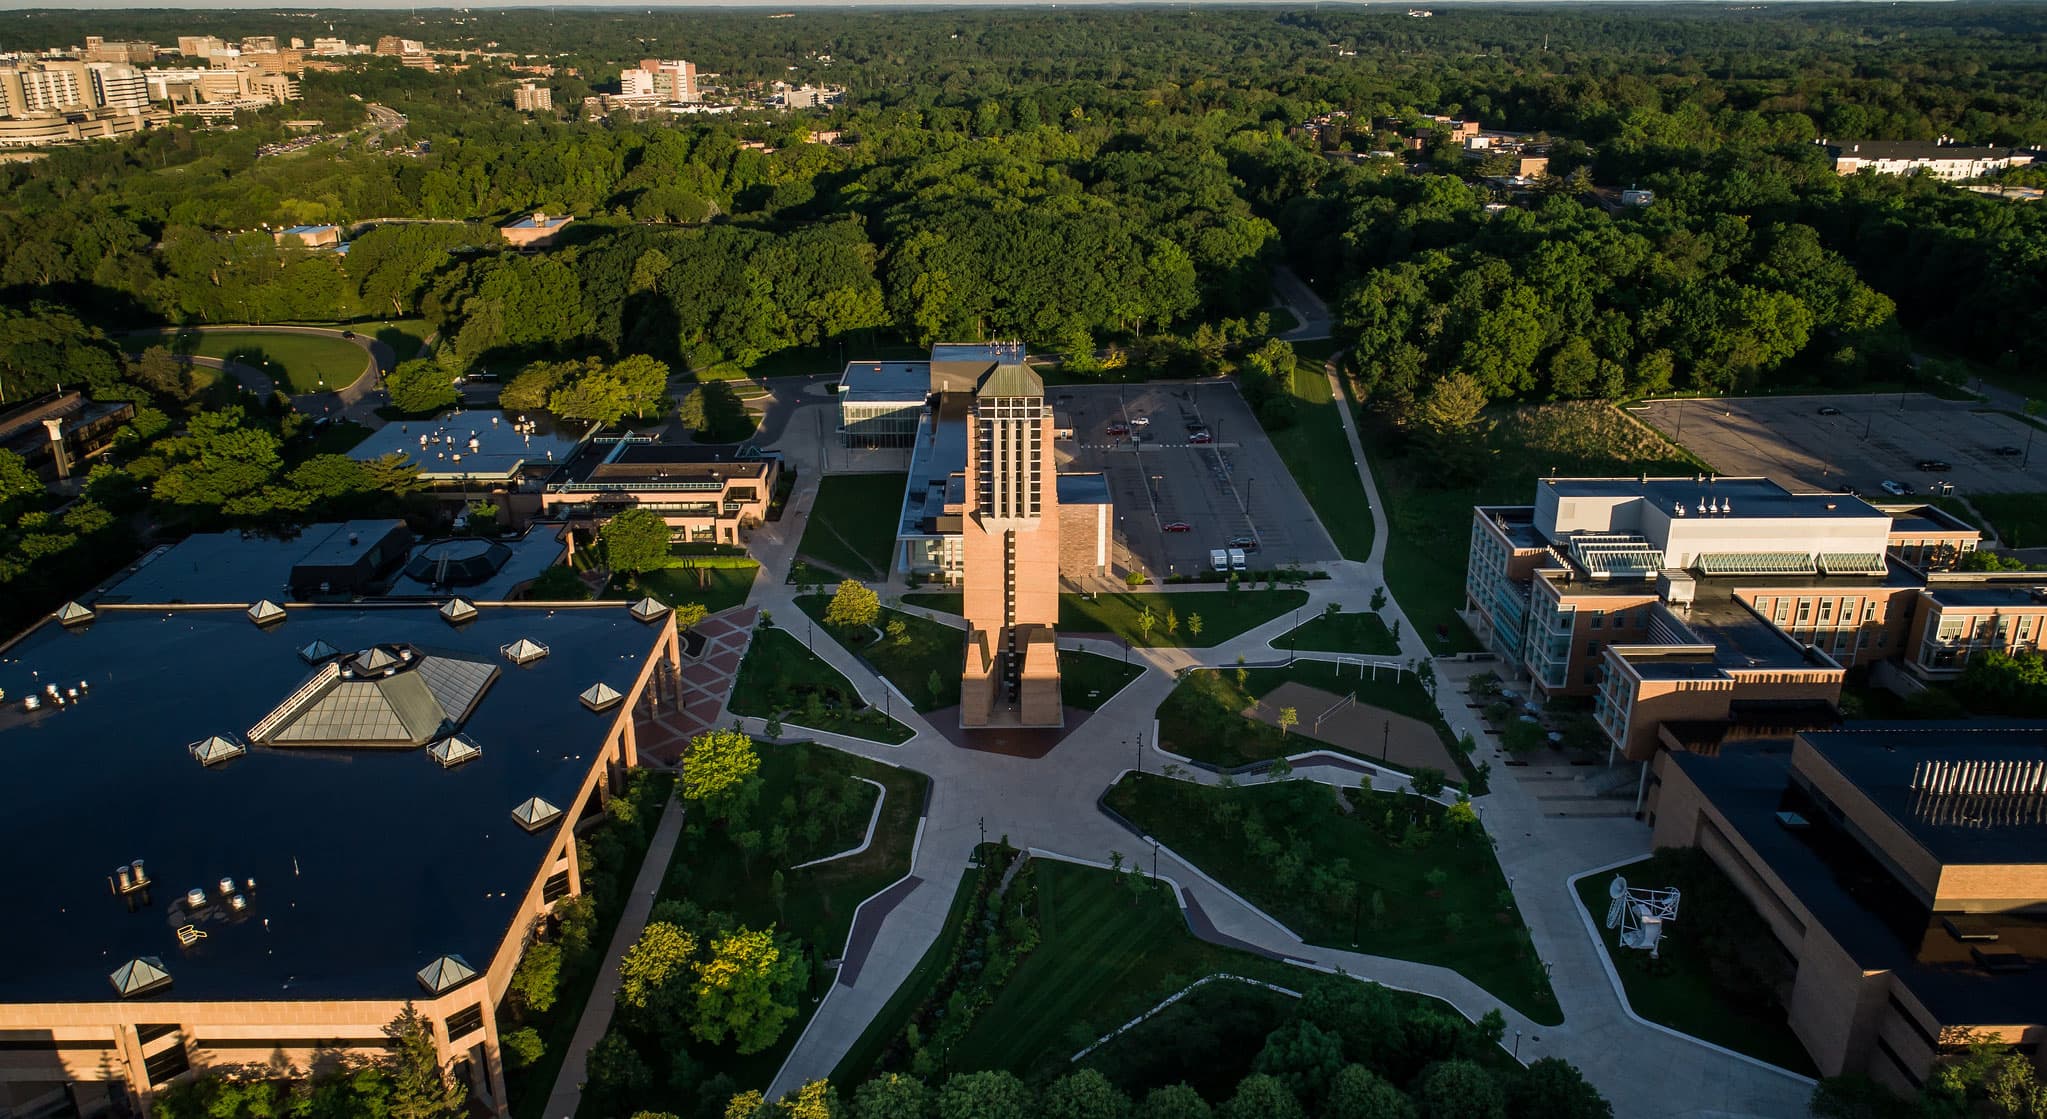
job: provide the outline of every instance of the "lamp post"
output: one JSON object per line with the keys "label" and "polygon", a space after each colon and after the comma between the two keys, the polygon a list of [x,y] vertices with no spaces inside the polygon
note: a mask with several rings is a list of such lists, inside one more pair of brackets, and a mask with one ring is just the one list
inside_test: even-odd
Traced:
{"label": "lamp post", "polygon": [[1382,721],[1382,763],[1387,762],[1390,749],[1390,718]]}
{"label": "lamp post", "polygon": [[1158,873],[1157,869],[1158,861],[1159,843],[1155,836],[1152,840],[1153,850],[1153,857],[1151,877],[1155,884],[1158,879]]}

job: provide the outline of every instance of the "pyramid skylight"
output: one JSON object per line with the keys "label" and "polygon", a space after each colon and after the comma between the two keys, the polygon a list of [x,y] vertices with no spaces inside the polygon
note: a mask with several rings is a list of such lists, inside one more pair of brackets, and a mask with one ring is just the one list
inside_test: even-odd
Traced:
{"label": "pyramid skylight", "polygon": [[122,997],[133,997],[161,989],[171,984],[171,977],[158,957],[139,957],[124,963],[109,975],[110,982]]}
{"label": "pyramid skylight", "polygon": [[474,619],[478,614],[476,607],[464,599],[454,598],[445,603],[439,610],[440,615],[451,624],[459,624]]}
{"label": "pyramid skylight", "polygon": [[56,611],[56,616],[62,625],[69,626],[90,622],[95,616],[95,611],[75,601],[68,601]]}
{"label": "pyramid skylight", "polygon": [[416,973],[416,978],[425,989],[435,995],[443,994],[474,978],[478,973],[461,956],[451,954],[438,958]]}
{"label": "pyramid skylight", "polygon": [[600,682],[583,691],[579,697],[582,703],[594,711],[603,711],[620,703],[624,698],[622,694],[606,683]]}
{"label": "pyramid skylight", "polygon": [[260,601],[248,608],[246,612],[248,617],[259,626],[273,624],[285,620],[286,612],[280,605],[266,599]]}
{"label": "pyramid skylight", "polygon": [[299,649],[298,655],[309,664],[316,664],[340,655],[340,650],[324,639],[316,639]]}
{"label": "pyramid skylight", "polygon": [[537,832],[551,825],[563,815],[563,811],[543,798],[533,797],[515,807],[512,813],[517,823],[528,832]]}
{"label": "pyramid skylight", "polygon": [[453,735],[438,741],[429,748],[428,752],[438,764],[445,768],[453,768],[465,762],[473,760],[481,756],[481,750],[471,739],[462,735]]}
{"label": "pyramid skylight", "polygon": [[548,646],[524,637],[512,643],[500,647],[500,653],[513,663],[523,665],[547,656],[549,652]]}
{"label": "pyramid skylight", "polygon": [[643,598],[632,604],[630,611],[635,618],[644,622],[652,621],[667,613],[670,608],[650,596]]}
{"label": "pyramid skylight", "polygon": [[212,766],[244,755],[247,751],[246,747],[231,739],[218,735],[213,735],[187,746],[193,757],[205,766]]}
{"label": "pyramid skylight", "polygon": [[501,669],[494,663],[424,653],[409,645],[377,646],[327,661],[248,733],[250,741],[266,745],[419,747],[454,732],[469,716]]}

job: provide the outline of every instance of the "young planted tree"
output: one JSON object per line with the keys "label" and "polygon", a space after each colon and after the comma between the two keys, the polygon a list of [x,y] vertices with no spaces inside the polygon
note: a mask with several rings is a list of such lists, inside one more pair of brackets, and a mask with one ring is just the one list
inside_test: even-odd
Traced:
{"label": "young planted tree", "polygon": [[695,736],[682,760],[681,786],[684,799],[701,802],[714,819],[729,819],[757,789],[756,776],[761,763],[749,736],[736,729],[720,728]]}
{"label": "young planted tree", "polygon": [[1297,708],[1289,706],[1281,709],[1278,715],[1277,724],[1281,730],[1283,737],[1287,735],[1291,728],[1297,724],[1299,720]]}
{"label": "young planted tree", "polygon": [[1187,620],[1187,625],[1191,637],[1198,641],[1202,633],[1204,624],[1200,614],[1194,612]]}
{"label": "young planted tree", "polygon": [[858,581],[849,579],[840,582],[824,614],[825,624],[835,627],[872,627],[879,615],[880,605],[877,593]]}

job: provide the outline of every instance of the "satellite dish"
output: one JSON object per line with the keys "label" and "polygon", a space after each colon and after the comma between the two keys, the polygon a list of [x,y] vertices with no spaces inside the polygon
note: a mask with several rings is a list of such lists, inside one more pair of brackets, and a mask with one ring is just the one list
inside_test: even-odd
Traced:
{"label": "satellite dish", "polygon": [[1616,875],[1610,884],[1608,896],[1612,899],[1617,899],[1623,896],[1627,890],[1627,882],[1623,876]]}

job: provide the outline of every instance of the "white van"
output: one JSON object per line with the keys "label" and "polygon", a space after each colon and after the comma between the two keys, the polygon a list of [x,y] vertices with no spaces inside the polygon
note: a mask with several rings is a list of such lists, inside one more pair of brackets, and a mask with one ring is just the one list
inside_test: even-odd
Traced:
{"label": "white van", "polygon": [[1244,550],[1239,548],[1232,548],[1227,550],[1231,570],[1242,571],[1246,570],[1246,554]]}
{"label": "white van", "polygon": [[1229,560],[1228,553],[1223,549],[1211,549],[1210,554],[1210,560],[1213,570],[1220,572],[1229,570]]}

